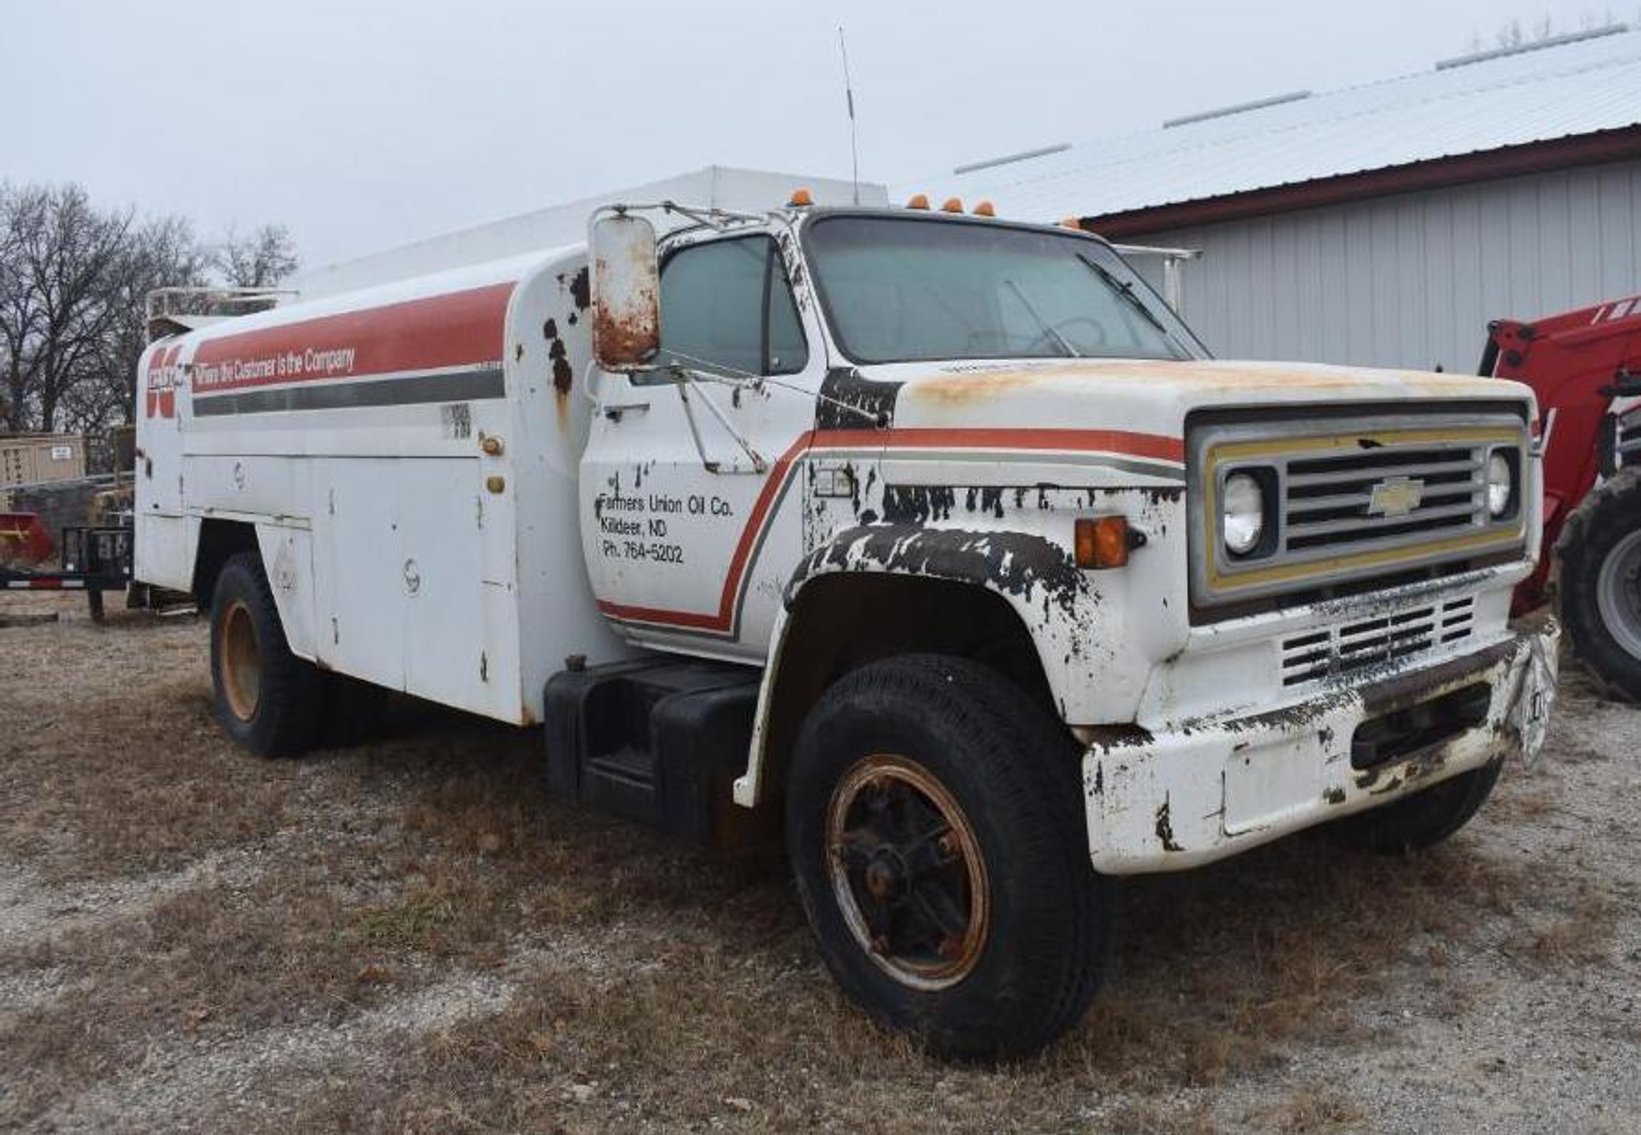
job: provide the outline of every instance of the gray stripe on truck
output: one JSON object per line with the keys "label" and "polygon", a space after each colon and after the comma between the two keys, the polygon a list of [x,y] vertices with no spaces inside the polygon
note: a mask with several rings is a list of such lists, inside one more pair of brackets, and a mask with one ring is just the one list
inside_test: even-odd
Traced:
{"label": "gray stripe on truck", "polygon": [[198,416],[336,409],[499,398],[504,396],[504,375],[500,367],[371,381],[323,381],[271,390],[254,390],[211,395],[194,395],[192,402],[193,413]]}

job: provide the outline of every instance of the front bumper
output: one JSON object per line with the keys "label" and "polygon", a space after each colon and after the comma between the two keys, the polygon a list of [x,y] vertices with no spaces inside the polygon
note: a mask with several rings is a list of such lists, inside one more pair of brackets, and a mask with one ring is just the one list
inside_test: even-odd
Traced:
{"label": "front bumper", "polygon": [[[1189,726],[1167,733],[1132,732],[1093,742],[1083,756],[1083,779],[1091,858],[1099,872],[1122,874],[1182,869],[1224,858],[1298,830],[1393,801],[1455,775],[1517,753],[1530,762],[1541,748],[1555,687],[1559,628],[1552,622],[1462,656],[1400,672],[1384,680],[1330,690],[1280,709]],[[1405,720],[1408,743],[1371,768],[1355,767]],[[1463,706],[1463,716],[1444,723],[1450,708]]]}

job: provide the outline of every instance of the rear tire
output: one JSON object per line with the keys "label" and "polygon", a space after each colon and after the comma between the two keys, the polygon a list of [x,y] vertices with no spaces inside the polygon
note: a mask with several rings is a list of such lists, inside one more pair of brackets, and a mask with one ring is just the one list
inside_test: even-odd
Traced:
{"label": "rear tire", "polygon": [[1392,857],[1429,848],[1455,834],[1470,820],[1487,800],[1500,776],[1503,761],[1495,761],[1481,768],[1470,770],[1400,800],[1336,821],[1326,828],[1328,835],[1337,845]]}
{"label": "rear tire", "polygon": [[1641,702],[1641,470],[1625,470],[1590,492],[1568,520],[1555,550],[1560,562],[1559,593],[1561,614],[1575,655],[1610,696]]}
{"label": "rear tire", "polygon": [[1112,939],[1111,887],[1090,866],[1077,752],[1063,726],[1003,676],[966,659],[935,655],[908,655],[871,664],[848,674],[828,690],[809,714],[798,738],[787,798],[787,841],[799,892],[825,964],[845,991],[884,1027],[913,1033],[935,1054],[957,1060],[1028,1056],[1078,1023],[1100,984]]}
{"label": "rear tire", "polygon": [[311,748],[322,724],[323,686],[319,670],[290,651],[259,554],[244,551],[229,558],[219,574],[213,594],[211,622],[211,659],[215,716],[227,733],[242,747],[261,756],[297,756]]}

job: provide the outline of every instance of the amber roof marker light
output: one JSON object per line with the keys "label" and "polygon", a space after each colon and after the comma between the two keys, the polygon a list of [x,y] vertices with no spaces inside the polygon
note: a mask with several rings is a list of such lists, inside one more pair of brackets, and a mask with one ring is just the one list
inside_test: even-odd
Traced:
{"label": "amber roof marker light", "polygon": [[960,198],[954,196],[947,199],[941,207],[942,211],[948,213],[955,213],[959,214],[963,212],[963,206]]}
{"label": "amber roof marker light", "polygon": [[973,211],[974,215],[985,217],[995,217],[995,208],[993,204],[990,200],[982,200],[975,205]]}
{"label": "amber roof marker light", "polygon": [[906,203],[906,208],[916,210],[928,210],[930,207],[927,195],[922,193],[918,193],[910,197]]}
{"label": "amber roof marker light", "polygon": [[813,195],[810,189],[803,187],[795,188],[788,202],[788,207],[799,208],[813,207],[814,202]]}

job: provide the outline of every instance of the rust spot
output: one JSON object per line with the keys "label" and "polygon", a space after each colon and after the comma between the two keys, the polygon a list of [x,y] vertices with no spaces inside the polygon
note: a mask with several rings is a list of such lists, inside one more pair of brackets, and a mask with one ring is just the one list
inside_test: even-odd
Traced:
{"label": "rust spot", "polygon": [[569,395],[573,382],[573,369],[567,358],[567,351],[562,339],[554,338],[549,349],[549,357],[552,361],[553,383],[556,394],[561,398]]}
{"label": "rust spot", "polygon": [[611,316],[601,306],[594,311],[594,338],[600,358],[639,359],[652,357],[659,348],[657,329],[654,325],[646,326],[638,322]]}
{"label": "rust spot", "polygon": [[569,286],[572,297],[578,310],[585,310],[591,305],[590,292],[590,269],[584,265],[571,280]]}
{"label": "rust spot", "polygon": [[1007,396],[1012,392],[1037,383],[1043,376],[1030,372],[995,372],[991,373],[947,375],[910,383],[905,388],[906,396],[917,401],[937,403],[943,405],[967,405]]}
{"label": "rust spot", "polygon": [[1247,391],[1274,390],[1301,386],[1313,389],[1360,392],[1365,387],[1399,386],[1411,391],[1457,394],[1473,391],[1482,380],[1472,376],[1322,365],[1268,365],[1209,360],[1047,360],[1036,365],[1001,364],[991,369],[981,366],[948,369],[945,373],[908,383],[904,393],[914,399],[951,405],[985,401],[1021,388],[1040,384],[1071,385],[1087,384],[1120,385],[1164,383],[1185,388]]}

